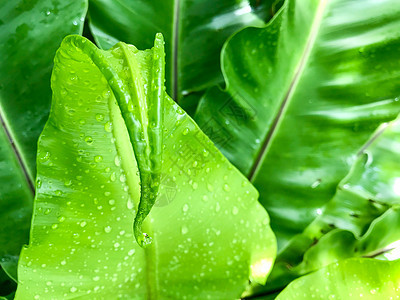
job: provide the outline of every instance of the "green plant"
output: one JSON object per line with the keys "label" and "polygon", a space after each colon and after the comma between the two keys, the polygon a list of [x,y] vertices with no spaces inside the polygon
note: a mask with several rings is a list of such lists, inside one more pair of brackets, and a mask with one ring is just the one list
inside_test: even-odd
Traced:
{"label": "green plant", "polygon": [[397,259],[395,246],[400,238],[398,142],[400,136],[398,119],[400,90],[398,83],[400,76],[400,5],[397,0],[310,0],[262,1],[232,0],[118,1],[98,0],[70,2],[17,0],[1,6],[0,35],[5,42],[0,46],[0,114],[2,127],[0,133],[0,298],[15,299],[208,299],[266,298],[289,299],[371,299],[394,297],[398,294],[399,265]]}

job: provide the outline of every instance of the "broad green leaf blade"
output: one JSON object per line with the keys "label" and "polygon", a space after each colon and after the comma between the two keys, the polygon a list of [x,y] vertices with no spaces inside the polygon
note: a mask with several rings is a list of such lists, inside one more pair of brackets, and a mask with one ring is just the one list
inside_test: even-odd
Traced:
{"label": "broad green leaf blade", "polygon": [[[204,299],[239,298],[249,281],[264,283],[274,260],[276,248],[274,236],[268,225],[268,216],[258,202],[256,189],[218,151],[197,126],[168,96],[165,100],[163,115],[163,152],[162,179],[156,203],[143,227],[153,238],[152,244],[144,250],[134,240],[132,224],[140,198],[140,180],[133,146],[129,137],[128,128],[117,102],[113,86],[117,78],[104,76],[108,72],[99,62],[107,63],[113,72],[125,80],[136,74],[135,80],[148,76],[155,49],[137,52],[134,47],[119,43],[109,51],[101,51],[83,37],[73,36],[65,39],[56,56],[52,80],[53,102],[50,118],[40,138],[38,158],[38,186],[30,244],[22,252],[19,267],[19,284],[16,299],[108,298],[121,299]],[[123,49],[127,49],[137,58],[138,64],[131,64],[131,55],[121,55]],[[133,83],[126,81],[125,90],[132,93]]]}
{"label": "broad green leaf blade", "polygon": [[110,0],[91,0],[89,9],[91,29],[98,45],[106,50],[119,41],[131,43],[142,49],[151,47],[153,42],[152,37],[158,32],[162,32],[166,41],[166,51],[167,57],[166,66],[167,90],[175,100],[181,102],[184,95],[194,92],[203,90],[222,81],[219,62],[220,51],[225,40],[235,31],[249,25],[260,26],[264,24],[263,19],[269,19],[269,10],[274,1],[270,0],[250,4],[248,0],[221,0],[217,2],[212,0],[197,0],[193,1],[183,0],[157,0],[153,1],[133,0],[114,1]]}
{"label": "broad green leaf blade", "polygon": [[0,265],[0,299],[7,299],[2,297],[7,297],[8,299],[8,295],[12,294],[16,289],[16,282],[13,281],[4,271]]}
{"label": "broad green leaf blade", "polygon": [[[58,0],[49,0],[35,1],[18,0],[14,1],[2,1],[0,12],[0,78],[0,243],[0,264],[6,265],[9,272],[16,273],[16,264],[22,245],[28,242],[29,228],[30,224],[33,199],[37,140],[49,113],[51,96],[50,77],[55,52],[63,38],[68,34],[81,32],[83,18],[86,14],[87,4],[85,0],[74,1],[69,3]],[[15,266],[13,271],[9,264],[13,261]]]}
{"label": "broad green leaf blade", "polygon": [[252,28],[245,29],[231,38],[224,48],[222,56],[222,68],[227,85],[226,92],[215,88],[211,89],[200,103],[195,118],[205,133],[209,135],[226,157],[248,176],[260,192],[260,201],[270,214],[272,227],[277,236],[279,249],[283,248],[295,235],[302,232],[318,214],[323,205],[333,196],[336,186],[348,171],[354,159],[354,155],[380,123],[395,118],[400,110],[400,84],[400,55],[398,49],[400,42],[400,3],[396,0],[377,1],[339,0],[288,0],[268,26],[262,29]]}
{"label": "broad green leaf blade", "polygon": [[4,2],[1,9],[0,16],[1,23],[0,37],[2,41],[0,48],[0,80],[1,84],[0,95],[0,110],[4,123],[11,135],[31,181],[35,174],[36,147],[38,137],[43,128],[49,112],[51,96],[50,83],[50,77],[54,55],[63,38],[69,34],[82,32],[83,22],[87,7],[87,0],[68,2],[57,0],[31,1],[18,0]]}
{"label": "broad green leaf blade", "polygon": [[371,259],[349,259],[336,264],[332,264],[327,267],[309,275],[300,278],[291,283],[276,299],[278,300],[307,299],[319,299],[323,300],[330,299],[344,300],[359,299],[375,300],[376,299],[394,299],[399,296],[400,287],[399,283],[400,279],[400,261],[396,261],[390,262]]}
{"label": "broad green leaf blade", "polygon": [[0,239],[1,243],[0,250],[0,266],[11,261],[15,261],[15,272],[16,270],[16,263],[23,244],[27,243],[29,234],[29,230],[32,211],[32,201],[33,195],[24,173],[9,141],[8,137],[2,128],[0,128],[0,223]]}
{"label": "broad green leaf blade", "polygon": [[281,287],[290,282],[293,278],[316,270],[338,260],[350,257],[372,255],[383,249],[388,245],[400,239],[400,192],[399,188],[400,168],[399,158],[400,150],[398,146],[400,142],[400,118],[388,124],[383,124],[360,151],[356,160],[349,173],[340,183],[334,196],[319,213],[318,217],[300,234],[294,237],[291,241],[281,252],[278,257],[267,288],[271,290]]}

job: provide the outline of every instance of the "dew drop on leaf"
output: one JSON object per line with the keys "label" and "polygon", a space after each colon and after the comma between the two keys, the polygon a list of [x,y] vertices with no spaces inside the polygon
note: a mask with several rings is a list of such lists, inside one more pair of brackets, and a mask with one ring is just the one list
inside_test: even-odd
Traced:
{"label": "dew drop on leaf", "polygon": [[93,140],[92,137],[89,136],[85,138],[85,142],[89,145],[93,144]]}
{"label": "dew drop on leaf", "polygon": [[105,131],[107,132],[111,132],[112,128],[112,123],[110,122],[106,122],[104,126]]}
{"label": "dew drop on leaf", "polygon": [[186,226],[182,226],[181,233],[184,235],[188,233],[188,228]]}
{"label": "dew drop on leaf", "polygon": [[98,122],[102,122],[104,119],[104,115],[102,114],[96,114],[96,119]]}

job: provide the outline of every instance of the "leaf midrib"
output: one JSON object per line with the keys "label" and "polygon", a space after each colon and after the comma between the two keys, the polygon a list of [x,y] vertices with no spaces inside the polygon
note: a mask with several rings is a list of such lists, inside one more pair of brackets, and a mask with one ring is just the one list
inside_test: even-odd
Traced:
{"label": "leaf midrib", "polygon": [[33,177],[27,166],[26,159],[21,150],[16,139],[15,140],[14,135],[8,122],[3,109],[0,104],[0,126],[4,131],[7,137],[7,139],[10,145],[14,155],[22,172],[27,183],[28,188],[33,197],[35,193],[35,188],[34,184]]}
{"label": "leaf midrib", "polygon": [[295,70],[287,92],[284,97],[276,115],[270,129],[267,134],[258,153],[254,163],[250,170],[248,177],[250,181],[253,181],[257,175],[264,160],[268,152],[269,147],[278,129],[285,111],[293,95],[300,80],[311,53],[317,37],[328,0],[321,0],[318,5],[318,6],[314,21],[311,26],[311,30],[304,48],[303,53]]}

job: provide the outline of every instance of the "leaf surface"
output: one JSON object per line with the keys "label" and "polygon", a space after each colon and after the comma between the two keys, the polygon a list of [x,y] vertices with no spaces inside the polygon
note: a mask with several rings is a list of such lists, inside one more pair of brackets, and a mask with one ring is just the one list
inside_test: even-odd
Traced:
{"label": "leaf surface", "polygon": [[320,210],[317,218],[300,234],[294,237],[278,256],[267,286],[261,289],[275,290],[281,288],[297,277],[319,269],[329,264],[349,257],[374,256],[391,244],[400,239],[400,192],[399,188],[400,166],[398,162],[400,137],[400,122],[398,118],[397,120],[381,125],[366,144],[360,149],[357,159],[346,177],[341,181],[333,198]]}
{"label": "leaf surface", "polygon": [[399,295],[400,261],[389,262],[371,259],[349,259],[336,264],[332,264],[323,269],[306,276],[301,277],[290,284],[282,293],[278,295],[277,300],[306,299],[319,299],[323,300],[330,299],[346,300],[357,299],[366,299],[370,300],[379,299],[394,299]]}
{"label": "leaf surface", "polygon": [[[51,115],[39,141],[38,160],[38,185],[30,243],[22,252],[19,267],[19,283],[16,299],[51,299],[55,298],[110,299],[202,299],[239,298],[251,278],[253,282],[264,283],[273,263],[276,248],[274,236],[268,225],[269,217],[257,201],[257,192],[244,176],[229,163],[197,126],[169,97],[165,97],[163,116],[162,178],[156,203],[143,224],[143,228],[154,240],[145,250],[134,241],[132,224],[140,201],[140,168],[134,143],[139,141],[129,139],[130,123],[126,122],[128,115],[120,105],[118,92],[125,89],[125,96],[132,95],[137,87],[133,81],[144,80],[153,74],[154,54],[160,49],[157,45],[151,50],[139,51],[133,46],[119,43],[109,51],[100,50],[83,37],[72,36],[65,39],[56,56],[52,78],[53,100]],[[137,64],[131,63],[135,57]]]}
{"label": "leaf surface", "polygon": [[16,265],[22,245],[28,241],[33,199],[37,140],[49,113],[51,96],[50,77],[55,52],[64,36],[68,34],[81,32],[82,28],[83,18],[86,14],[87,4],[86,0],[81,0],[68,3],[58,0],[29,1],[24,0],[2,1],[0,12],[0,38],[2,42],[0,46],[0,194],[0,264],[16,279]]}
{"label": "leaf surface", "polygon": [[214,141],[225,156],[250,178],[260,193],[260,201],[270,214],[272,227],[277,236],[280,251],[297,234],[301,233],[318,215],[324,204],[331,199],[339,182],[349,170],[354,160],[356,152],[367,140],[380,123],[394,119],[400,111],[400,87],[398,83],[400,76],[400,34],[397,29],[400,25],[400,3],[396,0],[377,1],[339,0],[285,1],[282,9],[265,28],[247,28],[233,36],[225,46],[222,55],[222,69],[227,85],[225,92],[215,87],[207,93],[199,105],[195,118],[205,133]]}
{"label": "leaf surface", "polygon": [[197,0],[193,1],[183,0],[162,0],[150,1],[136,0],[132,1],[124,0],[117,1],[105,0],[91,0],[89,9],[91,29],[98,45],[106,50],[119,41],[135,44],[140,49],[145,49],[152,46],[152,37],[158,32],[162,32],[166,41],[166,52],[167,56],[166,67],[167,90],[171,95],[173,99],[184,105],[189,105],[188,100],[181,103],[182,98],[187,94],[203,90],[222,81],[219,62],[220,51],[225,40],[234,32],[246,26],[260,26],[264,24],[263,20],[270,18],[269,14],[274,13],[269,11],[275,1],[270,0],[266,1],[230,0],[215,1],[211,0]]}

